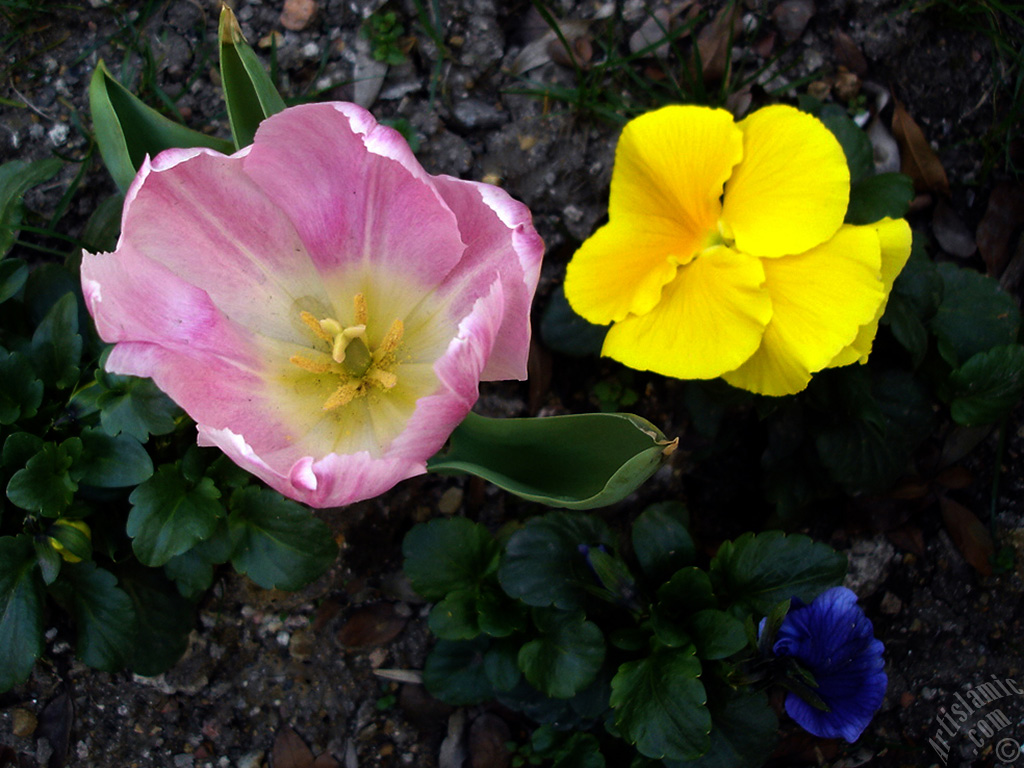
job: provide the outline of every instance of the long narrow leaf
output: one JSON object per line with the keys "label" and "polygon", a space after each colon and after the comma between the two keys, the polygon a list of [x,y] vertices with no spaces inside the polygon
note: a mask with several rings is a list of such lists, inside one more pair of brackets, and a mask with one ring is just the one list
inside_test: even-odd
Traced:
{"label": "long narrow leaf", "polygon": [[154,156],[163,150],[171,148],[205,147],[226,153],[232,152],[234,148],[231,142],[192,130],[165,117],[141,101],[115,79],[101,60],[94,71],[89,90],[90,109],[96,137],[104,162],[121,191],[126,192],[146,155]]}
{"label": "long narrow leaf", "polygon": [[233,11],[225,4],[220,14],[219,31],[220,71],[229,120],[235,145],[239,149],[252,143],[257,127],[262,120],[284,109],[285,104],[264,67],[244,37]]}
{"label": "long narrow leaf", "polygon": [[651,476],[675,449],[676,441],[667,440],[658,429],[642,418],[629,414],[610,413],[569,415],[546,418],[492,419],[470,413],[452,435],[448,450],[428,461],[428,470],[442,472],[463,472],[479,476],[521,497],[552,506],[585,509],[610,505],[623,499]]}

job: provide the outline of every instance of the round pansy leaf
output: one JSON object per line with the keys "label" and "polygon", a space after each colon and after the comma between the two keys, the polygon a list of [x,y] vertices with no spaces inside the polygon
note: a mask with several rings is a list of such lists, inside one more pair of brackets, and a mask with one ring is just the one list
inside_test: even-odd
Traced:
{"label": "round pansy leaf", "polygon": [[441,518],[414,526],[403,539],[404,570],[414,589],[427,600],[440,600],[453,591],[475,589],[482,579],[497,568],[499,547],[485,527],[464,518],[456,517],[447,519]]}
{"label": "round pansy leaf", "polygon": [[46,443],[28,460],[23,468],[14,473],[7,486],[7,498],[18,507],[48,517],[56,517],[69,507],[78,488],[78,484],[71,467],[82,452],[82,441],[78,438],[69,438],[60,444]]}
{"label": "round pansy leaf", "polygon": [[912,179],[901,173],[885,173],[866,177],[852,184],[850,200],[845,219],[847,223],[862,225],[867,225],[887,217],[897,219],[905,215],[915,194]]}
{"label": "round pansy leaf", "polygon": [[779,601],[794,597],[809,602],[822,591],[841,582],[847,567],[846,557],[824,544],[813,542],[809,537],[798,534],[786,535],[779,531],[769,531],[761,534],[746,533],[735,540],[723,542],[710,566],[710,573],[718,595],[733,604],[760,615],[767,615]]}
{"label": "round pansy leaf", "polygon": [[177,661],[188,647],[189,635],[195,622],[195,611],[194,604],[180,595],[174,584],[157,569],[137,567],[120,571],[119,585],[130,598],[139,623],[128,665],[135,674],[151,677],[165,671]]}
{"label": "round pansy leaf", "polygon": [[866,178],[874,172],[873,148],[867,135],[850,117],[844,108],[835,104],[824,104],[817,116],[833,134],[842,146],[850,172],[851,183],[855,183]]}
{"label": "round pansy leaf", "polygon": [[667,501],[650,505],[637,518],[632,527],[632,542],[634,551],[645,574],[655,583],[662,582],[679,569],[692,564],[695,556],[695,547],[688,530],[689,516],[685,505],[680,502]]}
{"label": "round pansy leaf", "polygon": [[518,663],[530,684],[552,698],[569,699],[593,681],[604,659],[605,648],[603,635],[597,625],[585,620],[583,611],[571,612],[539,607],[533,611],[534,622],[541,631],[541,637],[525,644],[519,651]]}
{"label": "round pansy leaf", "polygon": [[608,527],[598,518],[592,515],[569,512],[556,512],[531,519],[524,527],[512,535],[507,543],[498,573],[501,585],[507,594],[532,606],[553,606],[566,610],[580,608],[588,592],[587,587],[597,584],[594,575],[588,568],[579,546],[610,546],[612,537]]}
{"label": "round pansy leaf", "polygon": [[261,587],[292,590],[301,588],[323,574],[336,558],[338,547],[328,526],[307,508],[270,490],[247,486],[235,492],[230,501],[231,510],[228,520],[233,546],[231,561],[236,570],[247,575]]}
{"label": "round pansy leaf", "polygon": [[0,537],[0,645],[4,650],[4,661],[0,666],[0,691],[6,691],[27,679],[37,658],[41,655],[44,646],[43,629],[44,586],[36,567],[37,560],[31,537],[24,535]]}
{"label": "round pansy leaf", "polygon": [[713,660],[726,658],[740,651],[747,645],[748,639],[743,623],[726,612],[714,609],[709,609],[696,612],[687,621],[687,628],[697,650],[697,654],[701,659]]}
{"label": "round pansy leaf", "polygon": [[433,607],[427,620],[430,631],[439,638],[447,640],[471,640],[480,634],[477,610],[478,592],[474,589],[457,589],[449,593]]}
{"label": "round pansy leaf", "polygon": [[495,691],[488,677],[484,661],[489,642],[485,637],[470,641],[439,640],[429,655],[423,668],[423,682],[429,692],[442,701],[453,706],[465,706],[477,704],[493,697]]}
{"label": "round pansy leaf", "polygon": [[125,433],[113,438],[101,428],[88,428],[82,431],[83,452],[76,466],[82,473],[81,481],[85,484],[100,487],[125,487],[137,485],[149,479],[154,471],[152,459],[137,439]]}
{"label": "round pansy leaf", "polygon": [[483,662],[486,676],[496,692],[504,692],[512,690],[520,682],[522,675],[518,665],[518,656],[519,644],[511,639],[492,643],[484,655]]}
{"label": "round pansy leaf", "polygon": [[42,402],[44,387],[42,382],[37,378],[28,358],[18,352],[10,352],[0,349],[0,425],[10,425],[22,418],[30,418],[35,415]]}
{"label": "round pansy leaf", "polygon": [[700,680],[701,665],[691,648],[659,649],[646,658],[622,664],[611,682],[612,692],[610,702],[615,711],[615,725],[628,742],[634,744],[642,755],[655,759],[692,760],[705,753],[710,745],[711,716],[705,704],[706,699],[704,687]]}
{"label": "round pansy leaf", "polygon": [[1019,343],[994,348],[974,355],[962,366],[951,373],[949,383],[953,396],[951,404],[951,414],[956,422],[964,426],[977,426],[996,422],[1008,413],[1024,394],[1024,348]]}
{"label": "round pansy leaf", "polygon": [[600,353],[603,342],[608,330],[608,325],[596,325],[583,318],[574,311],[565,297],[563,285],[559,285],[552,293],[548,304],[541,317],[540,326],[541,337],[546,345],[553,351],[576,357],[596,356]]}
{"label": "round pansy leaf", "polygon": [[30,352],[34,366],[43,381],[60,389],[67,389],[77,382],[79,375],[79,364],[82,352],[83,339],[78,332],[78,304],[74,293],[68,292],[56,301],[36,328],[32,337]]}
{"label": "round pansy leaf", "polygon": [[720,684],[708,687],[708,706],[712,716],[709,751],[694,761],[679,762],[668,760],[664,762],[665,768],[756,768],[764,763],[765,755],[770,754],[777,737],[778,720],[769,704],[767,695],[763,692],[738,691]]}
{"label": "round pansy leaf", "polygon": [[945,261],[937,266],[944,285],[942,299],[929,326],[937,338],[940,353],[949,364],[956,367],[964,363],[976,354],[997,346],[1011,344],[1016,341],[1020,323],[1020,312],[1013,298],[1001,289],[997,280]]}
{"label": "round pansy leaf", "polygon": [[689,644],[692,640],[689,624],[690,617],[700,611],[718,606],[708,574],[695,567],[687,567],[676,572],[669,581],[662,585],[657,594],[658,600],[652,613],[653,625],[656,635],[661,642],[670,647],[679,647]]}
{"label": "round pansy leaf", "polygon": [[130,597],[118,585],[118,581],[114,574],[90,562],[66,563],[60,577],[53,587],[62,597],[62,601],[69,605],[74,616],[77,630],[76,656],[86,665],[106,671],[117,671],[127,663],[135,649],[138,618]]}

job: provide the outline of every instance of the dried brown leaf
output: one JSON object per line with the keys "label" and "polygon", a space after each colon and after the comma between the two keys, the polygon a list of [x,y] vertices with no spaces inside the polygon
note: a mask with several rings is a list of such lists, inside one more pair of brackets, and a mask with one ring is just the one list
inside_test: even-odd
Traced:
{"label": "dried brown leaf", "polygon": [[1014,235],[1024,226],[1024,188],[1021,184],[1004,181],[996,185],[990,196],[985,213],[979,223],[976,235],[978,249],[986,265],[988,274],[997,277],[1001,275],[1008,264]]}
{"label": "dried brown leaf", "polygon": [[508,768],[511,764],[511,753],[506,745],[511,736],[510,728],[503,719],[493,714],[485,713],[473,721],[469,730],[469,755],[471,768]]}
{"label": "dried brown leaf", "polygon": [[272,750],[271,759],[271,768],[314,768],[314,755],[307,745],[291,727],[285,727],[278,731]]}
{"label": "dried brown leaf", "polygon": [[953,256],[964,259],[969,258],[976,250],[975,240],[966,226],[950,205],[943,200],[939,200],[933,212],[932,221],[932,232],[943,251]]}
{"label": "dried brown leaf", "polygon": [[774,22],[785,42],[791,43],[800,38],[815,12],[815,5],[813,0],[783,0],[774,9],[771,15]]}
{"label": "dried brown leaf", "polygon": [[935,478],[936,482],[950,489],[963,489],[969,487],[974,481],[974,476],[967,468],[959,465],[953,465],[942,469]]}
{"label": "dried brown leaf", "polygon": [[868,63],[859,47],[850,35],[843,31],[838,29],[833,32],[835,53],[839,65],[862,78],[868,73]]}
{"label": "dried brown leaf", "polygon": [[62,686],[59,691],[47,704],[40,713],[35,733],[36,739],[45,739],[53,749],[45,768],[61,768],[67,764],[72,726],[75,716],[74,704],[68,690]]}
{"label": "dried brown leaf", "polygon": [[950,193],[948,178],[939,158],[928,142],[922,130],[899,101],[894,99],[895,106],[892,121],[892,132],[901,150],[901,170],[913,180],[918,192],[929,191],[948,197]]}
{"label": "dried brown leaf", "polygon": [[384,644],[394,639],[404,628],[407,622],[407,617],[398,615],[393,603],[379,603],[358,609],[352,614],[337,635],[338,640],[344,647],[355,648]]}
{"label": "dried brown leaf", "polygon": [[728,75],[729,51],[734,39],[742,30],[742,20],[739,13],[739,4],[729,3],[720,10],[714,20],[701,29],[697,41],[697,50],[699,54],[704,82],[717,82],[722,80]]}
{"label": "dried brown leaf", "polygon": [[313,763],[313,768],[340,768],[340,763],[331,755],[325,752],[318,756]]}
{"label": "dried brown leaf", "polygon": [[886,536],[893,545],[902,550],[911,552],[920,557],[925,557],[926,551],[923,534],[919,527],[908,524],[896,529],[886,532]]}
{"label": "dried brown leaf", "polygon": [[963,555],[966,561],[981,574],[987,576],[992,574],[991,558],[994,553],[994,544],[989,531],[974,514],[971,510],[953,500],[943,496],[939,498],[941,515],[946,529],[954,543]]}

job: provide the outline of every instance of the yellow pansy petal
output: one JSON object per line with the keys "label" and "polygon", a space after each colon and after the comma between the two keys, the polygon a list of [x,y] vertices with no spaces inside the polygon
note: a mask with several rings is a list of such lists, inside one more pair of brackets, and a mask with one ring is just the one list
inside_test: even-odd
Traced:
{"label": "yellow pansy petal", "polygon": [[634,223],[634,217],[619,217],[599,229],[581,245],[568,265],[565,280],[565,294],[574,311],[592,323],[602,325],[625,318],[630,313],[641,314],[649,311],[660,299],[663,286],[672,280],[678,267],[674,256],[683,257],[677,249],[683,235],[672,221],[650,217]]}
{"label": "yellow pansy petal", "polygon": [[880,320],[885,311],[888,298],[896,278],[908,260],[912,243],[912,233],[906,221],[902,219],[896,220],[887,218],[866,226],[877,231],[881,250],[881,276],[885,296],[872,321],[862,327],[853,343],[837,355],[830,363],[828,367],[839,367],[857,362],[865,363],[870,355]]}
{"label": "yellow pansy petal", "polygon": [[675,280],[665,287],[660,303],[644,316],[631,316],[610,328],[601,353],[633,368],[685,379],[703,379],[714,378],[737,366],[757,349],[764,329],[771,316],[770,299],[763,287],[764,273],[760,260],[718,245],[706,250],[690,263],[680,268]]}
{"label": "yellow pansy petal", "polygon": [[704,248],[708,236],[717,232],[723,186],[743,154],[743,135],[728,111],[704,107],[675,105],[662,108],[642,115],[627,124],[618,142],[610,192],[609,214],[612,221],[622,214],[664,218],[675,222],[689,237],[678,247],[690,257]]}
{"label": "yellow pansy petal", "polygon": [[817,118],[784,104],[761,108],[739,123],[744,139],[743,160],[736,167],[726,185],[721,219],[723,232],[734,239],[737,250],[760,256],[773,257],[802,253],[828,240],[842,224],[848,204],[850,182],[849,171],[842,148],[834,136]]}
{"label": "yellow pansy petal", "polygon": [[872,227],[843,226],[830,241],[803,254],[763,261],[767,286],[772,302],[773,314],[760,347],[743,365],[723,376],[731,385],[768,395],[787,395],[804,389],[813,373],[827,366],[839,352],[852,343],[861,326],[871,321],[885,296],[880,275],[881,256],[878,237]]}

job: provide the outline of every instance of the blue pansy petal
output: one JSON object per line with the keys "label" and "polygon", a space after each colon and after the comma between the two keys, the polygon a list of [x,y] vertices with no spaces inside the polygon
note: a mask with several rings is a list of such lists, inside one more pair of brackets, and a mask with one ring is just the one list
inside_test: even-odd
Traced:
{"label": "blue pansy petal", "polygon": [[810,733],[825,738],[841,737],[852,743],[858,738],[882,703],[887,684],[882,655],[884,650],[882,642],[874,638],[872,624],[857,604],[856,594],[846,588],[836,587],[823,593],[809,605],[799,607],[788,614],[779,631],[774,650],[776,654],[798,658],[812,674],[818,684],[816,693],[831,709],[827,712],[820,711],[791,693],[786,700],[786,710],[794,720]]}

